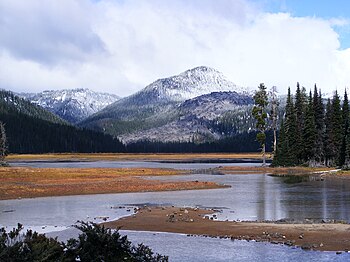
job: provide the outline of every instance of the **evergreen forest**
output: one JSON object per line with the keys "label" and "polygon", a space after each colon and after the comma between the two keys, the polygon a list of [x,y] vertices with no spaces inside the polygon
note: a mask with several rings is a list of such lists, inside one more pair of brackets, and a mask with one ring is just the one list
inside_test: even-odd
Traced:
{"label": "evergreen forest", "polygon": [[349,123],[350,119],[348,97],[346,91],[342,100],[336,90],[333,97],[326,100],[322,98],[321,92],[315,84],[314,90],[307,93],[305,88],[300,88],[298,83],[295,95],[292,95],[289,88],[288,92],[284,116],[280,123],[279,133],[277,147],[273,161],[273,166],[287,166],[304,165],[313,167],[318,166],[336,166],[346,168],[350,166],[350,131]]}
{"label": "evergreen forest", "polygon": [[55,115],[38,106],[31,103],[15,95],[11,92],[5,91],[0,91],[0,120],[4,125],[6,132],[9,153],[50,153],[73,152],[124,152],[124,145],[118,140],[108,135],[94,131],[78,128],[69,124]]}

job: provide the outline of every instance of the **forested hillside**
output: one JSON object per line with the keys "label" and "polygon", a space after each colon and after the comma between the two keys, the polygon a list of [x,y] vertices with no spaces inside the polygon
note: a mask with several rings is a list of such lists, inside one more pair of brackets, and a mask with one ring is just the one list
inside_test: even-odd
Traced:
{"label": "forested hillside", "polygon": [[21,114],[38,119],[41,119],[52,123],[67,124],[65,121],[56,115],[44,109],[43,108],[15,95],[15,94],[9,91],[4,90],[0,90],[0,110],[1,114],[7,114],[12,115]]}
{"label": "forested hillside", "polygon": [[9,152],[14,153],[36,153],[59,152],[120,152],[124,150],[124,146],[117,140],[107,135],[89,130],[79,129],[66,123],[58,117],[38,106],[16,96],[12,93],[7,91],[0,91],[0,121],[4,122],[9,145]]}

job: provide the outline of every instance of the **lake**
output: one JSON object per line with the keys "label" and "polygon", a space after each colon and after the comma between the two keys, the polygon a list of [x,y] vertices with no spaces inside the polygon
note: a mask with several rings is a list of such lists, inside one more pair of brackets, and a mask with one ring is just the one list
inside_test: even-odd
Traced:
{"label": "lake", "polygon": [[[350,221],[350,183],[346,180],[305,181],[298,183],[289,183],[283,178],[270,176],[266,174],[250,174],[218,175],[198,173],[184,176],[159,177],[147,179],[183,180],[197,180],[210,181],[230,185],[231,188],[191,191],[155,192],[116,194],[52,197],[0,201],[0,225],[9,228],[20,222],[26,226],[43,232],[60,231],[73,224],[78,220],[102,222],[102,217],[108,217],[113,220],[132,213],[132,207],[140,205],[193,206],[221,209],[217,216],[222,220],[274,220],[286,218],[300,220],[308,218],[323,219],[340,219]],[[232,261],[233,257],[237,261],[278,261],[283,257],[287,261],[297,261],[302,259],[308,261],[346,261],[350,259],[348,254],[338,255],[328,252],[311,252],[263,243],[210,239],[199,237],[189,237],[179,234],[173,234],[137,232],[128,232],[129,237],[136,242],[143,242],[156,251],[170,256],[170,261]],[[236,163],[168,163],[146,162],[122,162],[98,161],[96,162],[68,163],[69,166],[74,163],[75,167],[114,167],[118,165],[137,167],[151,167],[180,168],[202,169],[225,165],[240,165]],[[35,162],[35,165],[42,164],[47,166],[47,162]],[[71,229],[54,234],[66,234]],[[67,163],[49,163],[56,165],[67,165]]]}

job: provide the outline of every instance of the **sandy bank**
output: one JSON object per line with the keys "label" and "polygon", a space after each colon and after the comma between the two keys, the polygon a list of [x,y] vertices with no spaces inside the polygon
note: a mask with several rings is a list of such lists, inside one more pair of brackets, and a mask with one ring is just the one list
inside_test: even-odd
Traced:
{"label": "sandy bank", "polygon": [[180,175],[188,173],[190,171],[181,170],[150,168],[25,168],[3,167],[0,170],[0,200],[22,198],[71,195],[117,193],[141,192],[162,191],[190,190],[220,188],[226,187],[213,182],[195,181],[168,181],[150,180],[143,178],[150,176],[163,176]]}
{"label": "sandy bank", "polygon": [[[192,235],[202,235],[208,237],[225,237],[233,239],[239,239],[263,241],[268,241],[274,244],[282,244],[292,246],[299,246],[305,249],[311,249],[327,251],[341,251],[350,250],[350,224],[329,224],[325,223],[319,224],[286,224],[224,221],[216,221],[211,219],[213,212],[209,210],[169,207],[144,207],[132,216],[123,218],[116,221],[105,223],[106,226],[112,228],[120,228],[128,230],[136,230],[165,232],[182,233]],[[207,219],[202,217],[206,215]]]}

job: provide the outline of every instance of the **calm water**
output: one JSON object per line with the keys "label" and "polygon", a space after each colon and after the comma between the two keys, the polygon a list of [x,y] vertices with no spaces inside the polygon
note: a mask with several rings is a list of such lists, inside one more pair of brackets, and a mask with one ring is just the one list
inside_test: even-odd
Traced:
{"label": "calm water", "polygon": [[78,220],[92,219],[98,216],[108,216],[113,219],[130,214],[126,209],[114,208],[125,205],[133,206],[146,204],[151,205],[197,206],[202,207],[219,208],[223,210],[218,217],[223,220],[275,220],[285,218],[302,219],[306,218],[329,219],[342,219],[350,221],[350,185],[348,181],[341,180],[317,182],[304,182],[296,184],[285,184],[283,179],[262,174],[224,175],[199,175],[180,176],[161,178],[171,180],[194,180],[213,181],[224,184],[231,185],[231,188],[207,190],[187,191],[158,192],[73,196],[53,197],[0,201],[0,225],[11,225],[18,221],[27,225],[40,226],[40,225],[59,226],[71,225]]}
{"label": "calm water", "polygon": [[[166,192],[71,196],[13,200],[0,201],[0,226],[12,227],[19,221],[26,226],[45,231],[58,231],[73,224],[78,220],[101,222],[101,217],[108,216],[111,220],[133,213],[127,209],[118,206],[151,205],[199,206],[205,207],[218,208],[223,211],[219,215],[219,219],[261,220],[274,220],[284,218],[292,218],[296,219],[313,218],[342,219],[350,221],[350,182],[343,180],[303,182],[294,184],[285,183],[283,179],[262,174],[221,175],[200,174],[155,178],[170,180],[195,180],[212,181],[224,184],[231,185],[231,188],[207,190]],[[310,252],[267,244],[202,238],[198,237],[192,238],[176,234],[157,234],[141,232],[134,232],[129,234],[130,238],[149,245],[157,252],[169,255],[172,261],[232,261],[260,261],[298,261],[302,259],[306,261],[348,261],[350,258],[346,253],[337,257],[334,253]],[[172,164],[162,163],[162,167],[169,168]],[[206,168],[206,164],[197,164],[202,169]]]}
{"label": "calm water", "polygon": [[[301,261],[314,262],[339,261],[350,261],[350,254],[344,253],[336,256],[335,252],[304,251],[298,248],[292,248],[280,245],[274,245],[267,243],[262,243],[252,242],[214,238],[207,238],[198,236],[192,237],[188,237],[182,234],[151,232],[143,232],[127,231],[121,230],[120,233],[127,236],[134,244],[143,243],[151,247],[155,253],[164,254],[169,255],[170,261],[181,262],[187,261],[196,262],[210,261],[261,262]],[[70,237],[78,235],[78,231],[71,229],[58,233],[59,240],[65,241]],[[48,234],[51,236],[57,236],[57,234]]]}
{"label": "calm water", "polygon": [[247,162],[235,163],[224,163],[220,162],[216,163],[170,163],[151,161],[88,161],[84,162],[68,161],[57,162],[53,161],[18,161],[14,162],[10,162],[11,166],[24,167],[54,168],[118,168],[133,168],[137,167],[148,168],[163,168],[186,169],[204,169],[215,168],[221,166],[255,166],[262,165],[259,163],[251,163]]}
{"label": "calm water", "polygon": [[271,262],[296,261],[315,262],[338,261],[350,261],[350,254],[345,254],[337,255],[333,252],[304,251],[298,248],[291,248],[279,245],[274,245],[267,243],[263,243],[240,241],[235,241],[220,239],[215,239],[200,237],[188,237],[182,234],[160,233],[137,232],[125,231],[129,239],[136,243],[143,242],[147,245],[151,246],[154,252],[168,255],[171,261],[176,261],[180,262],[189,261],[193,262],[214,261],[255,262]]}

